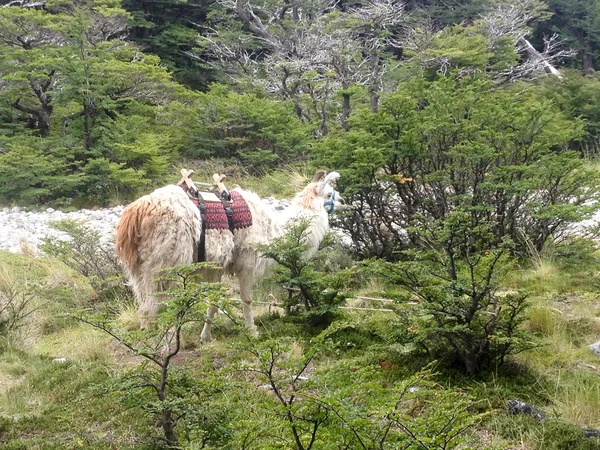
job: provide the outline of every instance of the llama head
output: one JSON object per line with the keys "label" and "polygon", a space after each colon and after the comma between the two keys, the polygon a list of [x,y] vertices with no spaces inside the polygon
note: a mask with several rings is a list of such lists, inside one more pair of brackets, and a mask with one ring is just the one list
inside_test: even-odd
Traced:
{"label": "llama head", "polygon": [[340,211],[346,209],[347,207],[341,195],[334,189],[335,182],[339,179],[340,175],[338,172],[332,172],[326,175],[326,171],[319,171],[313,178],[312,182],[314,185],[314,194],[323,201],[323,205],[328,213],[331,213],[336,210]]}

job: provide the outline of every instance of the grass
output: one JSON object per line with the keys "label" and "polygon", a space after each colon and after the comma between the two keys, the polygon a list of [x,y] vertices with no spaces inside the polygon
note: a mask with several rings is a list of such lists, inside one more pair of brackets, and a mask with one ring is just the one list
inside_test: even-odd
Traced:
{"label": "grass", "polygon": [[561,373],[559,372],[556,379],[554,398],[554,404],[559,412],[561,412],[560,416],[566,420],[582,427],[598,429],[600,426],[600,417],[598,413],[600,410],[600,384],[598,381],[600,374],[597,370],[590,370],[586,372],[584,368],[574,373],[566,373],[569,378],[567,383],[561,383]]}
{"label": "grass", "polygon": [[[20,373],[18,382],[4,392],[0,394],[0,443],[4,444],[3,448],[49,449],[62,448],[134,448],[135,438],[130,431],[139,421],[139,412],[114,410],[113,405],[118,399],[114,394],[106,393],[100,395],[91,388],[106,381],[107,373],[103,365],[94,362],[82,364],[73,362],[57,363],[46,357],[23,354],[16,357],[13,355],[11,371]],[[7,368],[4,363],[1,367],[3,374]]]}
{"label": "grass", "polygon": [[558,309],[547,306],[535,306],[530,309],[528,313],[528,327],[530,331],[539,336],[551,336],[564,331],[565,321],[562,316],[562,312]]}
{"label": "grass", "polygon": [[[597,288],[597,276],[600,266],[596,252],[573,251],[558,257],[540,259],[530,268],[513,273],[509,282],[510,287],[519,287],[530,292],[531,307],[528,312],[528,319],[524,325],[538,337],[538,347],[514,358],[520,364],[524,366],[544,380],[538,391],[542,394],[538,404],[554,421],[542,426],[525,420],[516,424],[514,418],[497,419],[494,426],[501,428],[511,426],[521,427],[522,432],[518,439],[526,443],[522,448],[540,449],[595,449],[600,448],[600,444],[592,439],[583,440],[579,439],[580,427],[600,428],[600,384],[598,380],[600,373],[600,359],[588,349],[587,345],[600,340],[600,328],[597,323],[600,312],[599,296]],[[575,242],[574,249],[581,248],[584,244]],[[501,430],[496,429],[497,434],[502,434]]]}
{"label": "grass", "polygon": [[[159,432],[137,404],[124,405],[120,394],[110,388],[114,380],[141,363],[139,358],[134,358],[105,335],[68,317],[75,309],[90,306],[91,289],[86,280],[57,262],[0,252],[0,284],[17,282],[31,290],[39,307],[22,331],[0,346],[0,444],[7,448],[151,448],[152,440]],[[538,347],[513,357],[503,369],[470,378],[442,364],[435,365],[439,383],[468,393],[477,401],[478,409],[491,412],[468,439],[474,448],[545,450],[599,450],[598,440],[582,438],[581,427],[600,429],[600,358],[588,350],[587,345],[600,339],[600,303],[595,278],[600,271],[600,263],[595,255],[552,255],[531,266],[512,272],[506,289],[522,288],[529,291],[531,304],[525,325],[536,337]],[[200,414],[202,423],[211,424],[218,418],[217,429],[224,442],[243,434],[277,422],[268,409],[276,404],[263,383],[247,375],[225,369],[232,364],[248,362],[248,354],[239,354],[239,335],[224,317],[220,317],[215,332],[217,342],[204,346],[197,340],[202,324],[194,324],[185,331],[183,346],[185,350],[176,364],[186,364],[194,377],[228,383],[221,394],[208,399]],[[382,383],[371,395],[391,395],[386,390],[421,368],[427,359],[415,358],[412,349],[400,348],[392,343],[399,323],[391,314],[365,312],[342,313],[338,318],[353,323],[332,336],[330,348],[311,364],[310,372],[327,373],[330,367],[349,367],[351,371],[372,365]],[[291,353],[298,358],[314,336],[300,318],[269,314],[266,306],[257,320],[264,337],[293,338]],[[543,410],[550,418],[540,423],[529,417],[508,415],[505,401],[513,398],[521,399]],[[135,330],[135,306],[123,304],[116,308],[116,324],[124,330]],[[390,287],[366,279],[359,292],[368,296],[394,295]],[[282,295],[282,291],[267,279],[257,285],[256,298],[262,300]],[[264,426],[259,426],[252,420],[262,420]]]}
{"label": "grass", "polygon": [[37,345],[35,352],[52,359],[59,359],[64,358],[68,361],[89,362],[97,362],[104,364],[111,362],[112,357],[112,353],[110,349],[111,338],[105,334],[84,324],[78,324],[61,330],[48,336]]}

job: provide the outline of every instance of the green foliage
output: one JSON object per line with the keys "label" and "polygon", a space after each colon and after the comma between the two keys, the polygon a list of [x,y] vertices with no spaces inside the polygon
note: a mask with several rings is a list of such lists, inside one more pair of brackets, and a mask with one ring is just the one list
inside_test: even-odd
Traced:
{"label": "green foliage", "polygon": [[252,94],[240,94],[228,91],[222,86],[216,85],[207,93],[200,96],[198,104],[193,111],[193,122],[190,127],[189,142],[184,152],[184,156],[206,158],[232,158],[240,161],[250,173],[264,175],[275,167],[305,159],[309,141],[309,130],[300,120],[293,116],[292,109],[288,103],[277,103],[268,98],[262,98]]}
{"label": "green foliage", "polygon": [[495,249],[489,250],[489,243],[493,238],[493,230],[489,223],[472,224],[469,213],[458,210],[449,214],[447,218],[433,223],[423,220],[414,231],[424,242],[427,250],[405,252],[407,261],[392,263],[377,261],[371,262],[371,268],[387,280],[404,288],[409,294],[407,298],[415,297],[420,300],[419,307],[421,314],[416,313],[408,327],[408,341],[424,347],[434,356],[438,353],[459,360],[468,374],[474,374],[496,365],[502,364],[506,356],[532,347],[531,337],[519,326],[523,321],[527,295],[519,292],[498,292],[503,278],[513,266],[509,258],[509,247],[507,241]]}
{"label": "green foliage", "polygon": [[579,122],[566,119],[546,101],[538,97],[536,89],[496,89],[484,76],[472,75],[455,80],[454,76],[444,76],[432,81],[416,78],[399,86],[395,93],[383,98],[378,113],[362,110],[353,115],[351,132],[329,136],[318,144],[315,156],[324,165],[336,168],[342,174],[340,184],[348,200],[356,205],[356,209],[339,224],[349,232],[359,253],[364,256],[373,255],[393,258],[393,251],[422,245],[418,236],[409,230],[419,214],[431,221],[442,220],[459,207],[470,215],[474,226],[486,221],[492,228],[491,248],[500,245],[505,235],[516,243],[515,252],[525,254],[532,245],[539,252],[551,236],[565,230],[568,224],[589,217],[596,208],[589,203],[598,197],[597,176],[575,152],[568,151],[568,143],[582,135]]}
{"label": "green foliage", "polygon": [[[310,244],[306,241],[312,226],[310,220],[301,218],[288,226],[286,234],[261,249],[265,257],[274,259],[279,265],[275,270],[275,280],[290,292],[284,306],[288,312],[299,304],[303,304],[304,308],[313,315],[320,316],[326,316],[347,298],[346,289],[353,273],[353,268],[345,269],[332,273],[325,273],[315,268],[315,261],[316,255],[311,255]],[[324,246],[329,245],[325,239]]]}
{"label": "green foliage", "polygon": [[81,185],[84,177],[79,173],[72,173],[65,164],[65,160],[54,154],[48,153],[44,144],[28,140],[22,140],[19,144],[16,139],[10,141],[0,153],[0,202],[6,204],[12,203],[33,205],[45,203],[54,200],[60,203],[66,202]]}
{"label": "green foliage", "polygon": [[[254,448],[293,448],[299,450],[334,447],[342,443],[346,449],[368,449],[385,448],[390,445],[406,449],[460,448],[468,441],[467,430],[482,420],[485,414],[477,413],[472,398],[458,390],[446,389],[435,381],[435,376],[429,368],[390,385],[384,366],[371,364],[361,360],[331,361],[320,370],[313,371],[312,367],[319,355],[334,348],[337,334],[352,325],[344,323],[336,323],[311,340],[305,349],[291,339],[276,338],[258,342],[248,338],[240,347],[248,356],[241,365],[235,365],[234,370],[247,372],[272,395],[256,400],[255,409],[266,409],[263,422],[243,431],[238,439],[245,443],[252,443]],[[270,409],[279,412],[273,415]]]}
{"label": "green foliage", "polygon": [[205,23],[208,10],[217,6],[196,0],[187,1],[169,0],[158,3],[141,0],[123,0],[122,5],[131,15],[129,35],[130,39],[138,44],[146,52],[158,55],[163,63],[173,74],[175,80],[187,87],[193,89],[204,89],[220,75],[203,62],[199,61],[188,53],[197,46],[198,34],[198,27]]}
{"label": "green foliage", "polygon": [[600,99],[600,85],[596,76],[590,76],[584,77],[575,71],[564,69],[564,79],[560,80],[547,79],[541,85],[544,96],[548,98],[570,118],[578,118],[582,120],[584,126],[585,134],[582,140],[576,143],[577,148],[588,158],[597,158],[600,154],[600,110],[598,106]]}
{"label": "green foliage", "polygon": [[[495,48],[490,45],[489,38],[476,26],[467,27],[461,24],[446,27],[431,39],[430,45],[425,48],[406,52],[415,59],[408,63],[406,70],[416,63],[426,68],[424,74],[430,79],[436,79],[439,73],[453,72],[463,70],[469,71],[478,70],[484,71],[501,70],[516,65],[517,54],[513,50],[513,43],[509,40],[501,40]],[[416,28],[417,36],[431,32],[428,30]],[[419,67],[416,72],[421,72],[423,68]],[[423,35],[421,39],[427,39]]]}
{"label": "green foliage", "polygon": [[211,428],[219,421],[201,406],[205,400],[219,390],[219,386],[206,380],[199,381],[182,367],[173,368],[173,359],[180,353],[182,333],[192,324],[203,320],[209,305],[216,305],[226,308],[224,287],[219,283],[194,282],[199,270],[213,267],[209,264],[201,263],[188,266],[178,266],[166,269],[160,280],[172,288],[164,292],[164,303],[151,327],[141,330],[121,330],[105,315],[86,317],[80,319],[111,336],[135,354],[144,358],[144,362],[107,386],[110,391],[122,392],[123,407],[137,406],[143,410],[150,423],[160,422],[167,446],[179,445],[179,428],[185,429],[185,439],[198,438],[206,444],[222,437]]}
{"label": "green foliage", "polygon": [[243,442],[252,442],[255,448],[293,448],[299,450],[326,448],[343,443],[345,449],[372,449],[398,445],[405,449],[460,448],[468,440],[466,431],[484,417],[474,410],[474,401],[462,392],[444,388],[434,381],[435,376],[428,369],[403,380],[386,389],[385,374],[381,366],[368,364],[360,360],[333,361],[321,370],[314,372],[310,368],[318,354],[332,346],[336,333],[349,325],[337,324],[326,330],[311,341],[308,348],[303,352],[294,341],[279,338],[258,342],[250,340],[242,347],[250,356],[250,362],[240,368],[256,377],[273,396],[257,401],[256,408],[273,408],[278,414],[268,414],[262,424],[253,430],[244,432],[241,438]]}
{"label": "green foliage", "polygon": [[[119,192],[125,196],[135,195],[140,188],[164,175],[179,153],[156,115],[160,104],[168,101],[174,96],[175,86],[156,56],[142,55],[137,48],[119,39],[125,29],[127,14],[118,7],[118,2],[89,2],[82,4],[57,3],[46,10],[23,9],[15,6],[3,8],[0,14],[0,54],[0,71],[3,81],[0,97],[1,123],[13,123],[12,133],[5,133],[0,154],[5,172],[1,178],[6,187],[0,191],[0,202],[14,202],[34,204],[52,202],[63,204],[78,198],[89,203],[104,204],[112,193]],[[149,106],[145,116],[120,117],[136,101]],[[41,140],[29,139],[28,135],[39,136]],[[130,136],[124,136],[123,130],[127,127]]]}
{"label": "green foliage", "polygon": [[105,158],[95,158],[87,162],[83,169],[83,173],[86,181],[83,191],[84,199],[85,203],[91,203],[96,205],[105,206],[115,198],[118,200],[125,198],[130,198],[137,192],[148,185],[149,180],[144,177],[144,172],[137,172],[132,168],[126,168],[124,163],[117,163]]}
{"label": "green foliage", "polygon": [[[514,357],[498,370],[472,376],[459,373],[443,364],[436,364],[437,374],[421,369],[424,361],[400,338],[411,332],[399,324],[405,316],[412,321],[418,313],[428,325],[430,320],[417,305],[397,305],[398,317],[386,312],[345,311],[337,316],[345,318],[318,336],[319,331],[299,332],[290,324],[293,317],[271,318],[257,341],[240,325],[214,343],[190,350],[183,347],[189,336],[200,332],[192,321],[183,328],[182,350],[171,359],[168,370],[167,399],[161,403],[150,385],[161,381],[158,365],[110,343],[88,325],[60,320],[60,316],[81,308],[89,294],[85,280],[55,261],[0,252],[0,280],[8,271],[20,285],[40,284],[34,295],[50,300],[27,320],[20,331],[28,338],[27,347],[16,351],[13,342],[0,351],[0,442],[7,448],[43,448],[145,449],[165,447],[160,431],[162,406],[185,414],[174,428],[182,448],[296,449],[293,423],[304,448],[310,443],[315,424],[320,421],[312,449],[333,448],[359,449],[402,448],[512,448],[519,445],[531,448],[596,448],[597,440],[582,437],[581,427],[598,428],[598,388],[595,356],[585,347],[598,334],[594,318],[600,314],[596,291],[586,283],[598,269],[597,261],[584,253],[584,246],[564,245],[551,254],[562,278],[564,269],[569,272],[563,297],[556,293],[555,284],[537,282],[535,305],[562,311],[559,334],[538,336],[543,345]],[[175,347],[155,344],[168,321],[158,321],[154,330],[124,332],[110,309],[107,316],[98,319],[121,337],[128,337],[137,350],[166,354]],[[505,413],[506,399],[520,398],[558,418],[541,422]],[[512,291],[512,286],[532,286],[530,271],[512,265],[510,285],[502,284],[500,293]],[[51,315],[54,323],[39,344],[30,339],[36,333],[38,313]],[[223,302],[217,304],[238,323],[237,314]],[[199,305],[193,317],[203,320],[205,306]],[[272,378],[286,404],[280,401],[269,382]],[[381,292],[382,285],[371,284],[372,292]],[[207,298],[191,290],[194,298]],[[66,356],[66,362],[52,361]]]}
{"label": "green foliage", "polygon": [[43,238],[40,248],[47,256],[61,261],[87,278],[94,289],[99,300],[113,302],[118,301],[122,302],[133,297],[127,287],[111,243],[101,243],[100,234],[86,226],[83,222],[72,221],[68,219],[51,223],[52,227],[66,234],[67,238],[55,238],[49,237]]}

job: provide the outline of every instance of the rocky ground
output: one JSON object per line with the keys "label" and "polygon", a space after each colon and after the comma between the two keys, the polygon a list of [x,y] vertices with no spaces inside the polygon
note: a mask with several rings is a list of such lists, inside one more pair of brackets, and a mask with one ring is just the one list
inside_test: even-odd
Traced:
{"label": "rocky ground", "polygon": [[[125,206],[115,206],[117,207],[94,210],[88,210],[84,209],[67,213],[51,208],[39,211],[26,211],[18,207],[8,208],[0,208],[0,249],[15,253],[22,253],[25,249],[37,251],[38,245],[42,243],[42,237],[66,237],[65,233],[60,232],[51,226],[52,222],[68,219],[85,222],[91,228],[99,233],[102,237],[102,243],[110,243],[113,238],[114,229]],[[285,214],[291,204],[288,200],[263,199],[265,205]]]}
{"label": "rocky ground", "polygon": [[[23,252],[25,248],[35,252],[43,237],[66,237],[66,235],[51,226],[52,222],[68,219],[85,222],[91,228],[98,232],[102,237],[102,243],[108,244],[113,240],[115,227],[125,206],[117,206],[112,208],[93,210],[84,209],[67,213],[51,208],[39,211],[26,211],[18,207],[6,208],[0,208],[0,250],[5,250],[15,253]],[[282,215],[292,215],[291,201],[286,200],[278,200],[271,197],[262,200],[265,205]],[[593,218],[574,225],[572,229],[575,233],[583,231],[587,227],[600,225],[600,211]],[[342,235],[342,240],[349,245],[350,243]]]}
{"label": "rocky ground", "polygon": [[91,228],[98,232],[107,244],[112,238],[114,229],[124,208],[122,205],[117,207],[95,210],[88,210],[84,209],[67,213],[50,208],[40,211],[25,211],[18,207],[0,209],[0,250],[6,250],[16,253],[21,252],[26,248],[37,250],[37,246],[41,243],[41,239],[45,237],[62,237],[66,235],[50,226],[54,222],[67,219],[85,222]]}

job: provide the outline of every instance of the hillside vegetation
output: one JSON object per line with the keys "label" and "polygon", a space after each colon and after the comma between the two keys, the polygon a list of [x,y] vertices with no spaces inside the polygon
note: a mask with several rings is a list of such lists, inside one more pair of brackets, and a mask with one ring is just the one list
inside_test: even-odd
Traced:
{"label": "hillside vegetation", "polygon": [[[600,402],[598,357],[586,346],[600,337],[600,308],[597,277],[600,264],[592,247],[583,240],[554,248],[529,267],[515,267],[502,281],[505,292],[526,291],[530,294],[518,341],[513,344],[524,351],[473,375],[465,375],[461,360],[443,340],[426,337],[437,329],[428,322],[427,301],[405,303],[406,290],[373,275],[346,284],[345,294],[397,298],[396,304],[385,303],[386,312],[328,308],[287,314],[281,309],[265,307],[257,319],[261,338],[254,340],[240,326],[236,303],[230,304],[216,284],[213,297],[187,295],[195,285],[177,291],[160,320],[169,328],[175,323],[171,313],[184,310],[190,320],[181,322],[182,345],[169,366],[166,398],[160,402],[153,387],[161,371],[144,354],[164,355],[162,328],[145,332],[136,331],[134,309],[126,292],[82,276],[64,264],[72,261],[61,252],[55,253],[62,261],[2,253],[0,287],[3,301],[24,302],[22,317],[11,326],[4,320],[20,308],[3,310],[0,400],[0,442],[9,449],[96,448],[167,448],[160,418],[166,408],[176,419],[177,448],[252,448],[259,449],[386,448],[587,449],[600,449],[598,438],[585,437],[581,429],[600,429],[597,412]],[[199,332],[208,301],[217,301],[227,313],[218,317],[215,343],[200,345]],[[350,262],[333,247],[318,254],[311,276],[326,277],[335,260],[339,269]],[[516,399],[528,402],[549,416],[543,420],[508,413],[506,401]],[[260,283],[258,302],[274,297],[283,304],[289,296],[275,279]],[[377,303],[353,300],[346,304],[376,310]]]}
{"label": "hillside vegetation", "polygon": [[[554,118],[552,123],[540,122],[556,139],[546,141],[550,151],[576,150],[588,156],[596,156],[598,83],[592,73],[596,61],[595,2],[567,7],[560,2],[525,1],[411,2],[378,1],[359,3],[338,2],[332,7],[326,1],[294,3],[225,1],[212,3],[91,0],[77,3],[52,0],[37,2],[19,1],[7,3],[0,13],[0,203],[31,206],[49,204],[65,207],[100,206],[129,200],[168,180],[182,160],[197,167],[218,159],[223,171],[261,177],[277,168],[308,164],[343,163],[318,158],[323,148],[334,146],[353,156],[369,150],[356,140],[356,133],[385,113],[400,114],[413,110],[411,121],[425,133],[417,137],[409,127],[395,140],[414,147],[454,131],[438,121],[468,112],[471,104],[485,107],[489,118],[460,116],[472,126],[489,127],[495,109],[502,111],[507,103],[522,105],[522,112],[511,111],[494,129],[502,132],[511,120],[521,131],[514,139],[528,139],[523,133],[543,133],[542,128],[526,128],[535,115],[535,104]],[[445,98],[437,97],[451,109],[418,111],[430,103],[429,82]],[[484,145],[465,129],[454,140],[471,147]],[[545,74],[551,65],[562,71],[562,80]],[[366,168],[369,183],[378,173]],[[587,77],[569,67],[582,67]],[[540,51],[525,49],[531,43]],[[463,89],[471,94],[462,99]]]}
{"label": "hillside vegetation", "polygon": [[[219,2],[122,0],[17,0],[0,7],[0,205],[72,209],[124,203],[176,179],[180,166],[193,167],[196,181],[218,172],[264,196],[291,197],[318,167],[341,173],[337,188],[352,207],[331,217],[331,223],[349,239],[345,248],[331,234],[314,257],[304,260],[307,223],[297,222],[286,235],[261,250],[281,264],[256,286],[258,338],[241,326],[236,282],[202,283],[193,276],[198,266],[175,267],[163,274],[178,286],[168,292],[154,327],[138,329],[136,306],[111,249],[99,248],[100,237],[78,223],[56,223],[71,241],[46,240],[38,255],[0,253],[0,444],[6,449],[104,448],[109,449],[463,449],[600,450],[600,359],[588,346],[600,340],[598,230],[581,225],[600,210],[599,136],[598,1],[481,0],[328,2],[319,0],[223,0]],[[200,332],[208,305],[219,305],[213,344],[200,344]],[[521,414],[511,410],[517,400],[536,408]]]}

